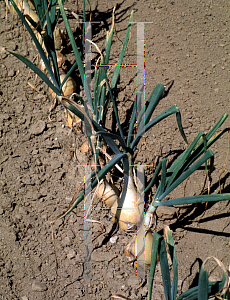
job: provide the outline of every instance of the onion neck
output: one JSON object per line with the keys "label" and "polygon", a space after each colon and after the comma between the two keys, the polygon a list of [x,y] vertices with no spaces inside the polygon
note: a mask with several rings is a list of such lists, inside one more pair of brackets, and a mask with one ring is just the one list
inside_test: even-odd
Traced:
{"label": "onion neck", "polygon": [[132,175],[129,173],[124,173],[124,184],[122,193],[121,198],[121,200],[122,206],[126,198],[126,195],[128,191],[133,184],[133,182]]}
{"label": "onion neck", "polygon": [[145,215],[144,222],[145,226],[147,227],[151,226],[151,223],[152,217],[157,207],[155,206],[151,203],[148,209],[148,210]]}
{"label": "onion neck", "polygon": [[123,162],[124,170],[124,174],[129,174],[127,175],[132,176],[132,155],[130,153],[126,153],[126,155],[128,156],[124,157]]}
{"label": "onion neck", "polygon": [[126,198],[127,192],[131,189],[136,189],[136,188],[133,181],[132,168],[132,156],[128,153],[127,152],[127,157],[125,157],[123,162],[124,170],[124,184],[122,193],[120,199],[120,205],[124,205],[123,204]]}

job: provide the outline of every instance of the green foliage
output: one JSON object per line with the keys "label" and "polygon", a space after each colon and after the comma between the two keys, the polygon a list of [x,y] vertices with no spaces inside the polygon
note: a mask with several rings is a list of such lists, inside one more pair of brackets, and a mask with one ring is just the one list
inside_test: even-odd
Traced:
{"label": "green foliage", "polygon": [[[164,85],[157,83],[151,94],[138,113],[137,108],[141,102],[141,92],[138,92],[134,102],[127,134],[123,129],[120,121],[114,92],[129,39],[133,15],[132,11],[123,43],[115,69],[110,80],[107,73],[114,30],[114,21],[112,25],[106,43],[105,56],[101,55],[100,63],[96,68],[94,74],[94,83],[93,100],[86,78],[81,54],[78,49],[63,5],[64,1],[58,0],[59,9],[55,0],[49,1],[45,0],[35,0],[35,7],[39,19],[39,23],[34,22],[30,16],[23,16],[14,1],[10,0],[13,6],[29,33],[46,67],[47,74],[43,73],[39,68],[26,58],[15,52],[8,50],[29,67],[57,94],[58,98],[65,107],[80,118],[90,130],[89,141],[92,142],[92,137],[96,135],[98,147],[102,137],[115,155],[103,168],[98,168],[91,173],[90,177],[86,179],[85,190],[76,197],[66,212],[59,217],[63,217],[70,213],[86,196],[85,192],[90,193],[105,176],[117,163],[122,162],[124,172],[128,173],[131,167],[133,156],[142,137],[154,126],[171,115],[175,115],[179,131],[184,141],[188,144],[182,125],[181,115],[178,107],[174,105],[152,119],[153,114],[162,96],[165,89]],[[167,159],[163,158],[159,163],[151,179],[148,183],[144,193],[148,192],[160,178],[156,192],[146,214],[145,221],[148,226],[147,217],[155,211],[158,206],[169,206],[214,201],[230,200],[230,194],[199,195],[168,200],[164,201],[166,196],[204,164],[207,173],[213,167],[214,156],[210,148],[229,128],[224,130],[217,134],[216,133],[229,115],[224,114],[207,135],[201,131],[171,166],[167,168]],[[190,289],[177,298],[178,268],[174,242],[170,230],[166,229],[165,239],[157,233],[153,233],[153,241],[150,271],[148,300],[151,300],[154,275],[159,254],[165,298],[169,300],[195,299],[206,300],[216,290],[223,288],[226,278],[225,272],[222,281],[209,282],[207,272],[202,265],[200,273],[198,287]],[[54,32],[61,13],[72,47],[76,61],[61,84],[57,62]],[[61,89],[70,74],[77,66],[89,105],[88,109],[82,111],[79,105],[68,99],[61,97]],[[112,133],[105,129],[103,123],[110,100],[112,101],[115,120],[118,127],[118,133]],[[173,272],[173,277],[171,282],[169,263],[167,256],[167,248],[171,259]],[[40,41],[32,29],[30,23],[38,31],[44,44],[44,50]],[[83,0],[83,18],[86,23],[85,0]],[[100,151],[96,150],[97,159]],[[84,24],[83,35],[86,29]],[[83,104],[83,99],[79,98]]]}
{"label": "green foliage", "polygon": [[[9,0],[14,8],[25,26],[32,39],[41,58],[44,63],[46,70],[45,74],[33,63],[18,53],[7,49],[10,53],[14,55],[24,63],[40,77],[58,96],[62,95],[61,91],[63,86],[70,75],[76,68],[80,61],[78,61],[72,66],[61,83],[60,78],[59,69],[57,63],[57,59],[55,45],[55,31],[58,20],[60,16],[60,12],[57,6],[57,0],[52,0],[49,2],[46,0],[34,0],[35,8],[35,12],[38,16],[39,22],[37,23],[28,15],[24,15],[18,8],[14,0]],[[64,11],[63,5],[64,1],[60,1],[60,2]],[[78,51],[79,59],[81,60],[79,52]],[[34,28],[34,30],[32,29],[30,23]],[[84,77],[83,71],[81,74]]]}
{"label": "green foliage", "polygon": [[[211,150],[207,150],[216,140],[220,138],[225,131],[220,132],[222,133],[213,136],[229,115],[224,114],[206,136],[202,130],[188,147],[175,161],[166,171],[166,163],[165,158],[160,162],[153,177],[150,181],[145,190],[145,192],[149,190],[151,186],[155,183],[158,175],[161,170],[161,180],[153,199],[153,200],[149,208],[149,212],[153,212],[159,206],[168,206],[186,204],[205,202],[214,201],[221,201],[230,199],[230,194],[212,195],[198,195],[194,196],[186,197],[163,201],[165,197],[197,170],[199,169],[202,164],[207,163],[208,160],[211,160],[211,165],[213,165],[214,156]],[[201,154],[203,156],[200,158]]]}
{"label": "green foliage", "polygon": [[[199,276],[198,286],[191,288],[177,297],[178,271],[178,265],[176,256],[175,245],[173,239],[172,234],[168,227],[163,228],[165,231],[164,238],[160,235],[154,231],[153,237],[152,252],[152,256],[150,268],[149,281],[148,300],[152,300],[153,288],[153,282],[156,266],[158,261],[157,258],[157,251],[159,254],[159,258],[161,269],[162,281],[164,288],[165,300],[208,300],[212,295],[216,299],[228,299],[227,291],[228,283],[228,279],[227,270],[224,268],[222,280],[220,281],[209,282],[208,277],[208,272],[205,268],[205,264],[207,259],[202,264]],[[170,269],[170,263],[168,260],[167,251],[170,257],[172,269],[172,280],[171,282]]]}
{"label": "green foliage", "polygon": [[[196,203],[212,201],[221,201],[230,199],[230,194],[212,195],[199,195],[163,201],[166,196],[198,169],[210,159],[213,165],[213,154],[209,147],[222,136],[225,131],[213,136],[229,115],[224,114],[206,136],[202,131],[197,136],[187,148],[167,170],[167,158],[160,161],[152,178],[145,189],[145,193],[152,187],[161,171],[161,179],[151,204],[148,209],[148,213],[153,213],[158,206],[169,206],[181,204]],[[134,152],[142,136],[156,124],[173,114],[179,115],[179,110],[177,106],[173,106],[151,120],[150,120],[154,110],[157,105],[164,90],[164,86],[158,83],[147,101],[147,118],[144,117],[142,109],[137,117],[139,120],[136,131],[136,136],[133,135],[135,126],[136,102],[134,104],[128,131],[129,133],[128,137],[124,138],[125,135],[121,127],[115,100],[113,98],[113,105],[116,119],[120,134],[116,134],[108,132],[93,120],[91,123],[96,134],[101,136],[115,154],[119,156],[124,168],[125,172],[129,170]],[[81,118],[82,117],[75,106],[64,100],[62,103],[71,111],[76,114]],[[181,118],[177,118],[178,126],[180,128],[182,137],[186,140],[181,123]],[[71,211],[83,198],[81,195],[73,204]],[[112,168],[108,164],[104,166],[107,174]],[[118,141],[119,147],[114,141]],[[121,153],[126,155],[120,156]]]}
{"label": "green foliage", "polygon": [[[153,126],[169,116],[173,114],[178,114],[179,110],[177,106],[173,106],[162,113],[151,121],[150,120],[154,110],[158,103],[163,92],[165,87],[161,84],[158,83],[147,101],[147,107],[146,109],[148,118],[145,118],[142,111],[138,113],[143,115],[139,118],[140,121],[136,129],[138,134],[134,135],[134,129],[136,128],[134,120],[134,116],[136,113],[136,104],[134,104],[131,119],[129,126],[129,136],[126,138],[120,123],[115,99],[112,98],[114,111],[120,134],[116,134],[108,132],[108,131],[91,119],[91,123],[93,127],[91,132],[95,131],[96,135],[100,135],[105,141],[114,153],[114,154],[120,158],[117,162],[121,161],[123,165],[125,172],[128,172],[132,161],[132,157],[140,140],[144,133],[151,129]],[[78,109],[75,104],[66,99],[62,99],[62,103],[66,108],[74,113],[84,121],[84,117]],[[72,208],[68,212],[75,208],[78,203],[83,200],[83,196],[79,195],[72,204]],[[111,170],[111,164],[106,164],[103,168],[107,174]],[[185,136],[180,122],[177,127],[181,128],[181,132],[182,136]],[[119,146],[113,141],[117,139]],[[91,118],[88,116],[89,120]],[[125,155],[120,155],[122,153]]]}
{"label": "green foliage", "polygon": [[[43,20],[45,15],[45,19],[49,21],[44,29],[39,26],[42,24],[36,24],[32,23],[41,34],[43,29],[45,30],[44,39],[41,35],[42,41],[44,41],[46,50],[48,54],[48,58],[41,44],[35,34],[27,20],[22,13],[18,8],[14,0],[9,0],[14,8],[25,26],[33,41],[37,49],[39,54],[45,65],[47,71],[50,77],[50,80],[44,73],[39,70],[39,68],[27,59],[21,55],[9,50],[8,51],[14,55],[24,63],[40,77],[57,95],[61,95],[60,83],[60,79],[58,76],[58,72],[56,55],[53,51],[54,46],[54,42],[53,33],[50,33],[51,27],[52,25],[53,27],[55,22],[51,23],[50,18],[50,14],[44,14],[44,10],[41,6],[37,6],[38,8],[38,16],[40,20]],[[53,7],[51,12],[51,16],[53,19]],[[48,1],[44,0],[40,3],[46,2]],[[54,72],[52,69],[52,64],[54,67]],[[49,60],[51,58],[52,62]],[[50,44],[49,46],[48,41]]]}

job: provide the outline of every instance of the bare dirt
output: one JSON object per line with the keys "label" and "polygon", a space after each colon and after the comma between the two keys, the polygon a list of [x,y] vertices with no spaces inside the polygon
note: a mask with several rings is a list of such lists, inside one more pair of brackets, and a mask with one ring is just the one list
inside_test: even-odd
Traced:
{"label": "bare dirt", "polygon": [[[135,277],[135,268],[127,261],[122,251],[132,235],[122,231],[118,235],[117,243],[113,244],[107,237],[112,227],[108,211],[93,210],[93,219],[101,221],[107,229],[105,233],[93,241],[92,268],[92,279],[87,278],[84,273],[84,203],[80,204],[72,213],[65,218],[54,223],[54,231],[58,270],[55,258],[50,221],[66,210],[78,185],[84,181],[84,165],[89,163],[90,155],[80,153],[79,148],[85,138],[81,136],[68,135],[70,129],[65,126],[62,109],[60,105],[55,108],[52,115],[53,122],[49,121],[47,113],[51,104],[51,98],[46,86],[37,80],[36,85],[37,91],[33,91],[26,81],[34,84],[34,77],[23,64],[3,50],[0,69],[0,102],[1,106],[0,119],[0,170],[1,174],[0,183],[0,293],[1,299],[39,300],[48,299],[108,299],[115,294],[119,294],[130,299],[146,299],[148,284],[148,269],[145,278]],[[145,22],[145,79],[146,99],[158,81],[163,84],[174,81],[167,97],[163,98],[156,110],[156,114],[175,104],[179,107],[187,137],[190,142],[200,130],[207,132],[216,123],[223,113],[229,113],[230,79],[229,75],[230,55],[230,38],[229,3],[220,1],[162,1],[130,1],[102,1],[96,5],[92,0],[93,20],[102,22],[94,25],[93,39],[103,50],[106,33],[111,23],[112,8],[118,2],[119,6],[116,13],[116,32],[112,49],[112,59],[116,61],[127,26],[131,10],[134,10],[134,22]],[[213,205],[171,209],[171,211],[157,211],[157,232],[162,233],[163,224],[169,224],[173,232],[176,247],[179,269],[179,279],[178,294],[197,284],[199,271],[202,261],[211,255],[223,260],[226,267],[229,265],[230,209],[228,202],[220,202]],[[139,147],[134,163],[152,165],[156,160],[167,156],[171,159],[186,147],[177,127],[175,116],[171,116],[151,131],[154,136],[148,136]],[[17,18],[5,13],[5,3],[0,1],[1,33],[1,46],[18,52],[33,60],[36,55],[36,51],[21,23]],[[123,68],[118,86],[118,101],[122,119],[125,125],[127,110],[135,100],[136,68]],[[226,133],[212,148],[215,155],[215,169],[212,175],[211,193],[219,193],[219,177],[226,157],[228,146],[228,138]],[[203,186],[204,170],[200,170],[188,180],[186,187],[182,186],[176,189],[170,197],[199,194]],[[136,39],[137,25],[133,24],[132,34],[124,64],[136,64]],[[164,299],[164,294],[159,267],[154,282],[153,299]],[[221,175],[221,191],[230,193],[229,159],[227,159],[225,171]],[[75,11],[77,7],[74,1],[67,1],[65,5]],[[93,237],[101,230],[100,225],[93,223]],[[220,278],[221,272],[215,269],[211,279]],[[230,125],[228,118],[223,128]],[[72,20],[73,30],[76,23]]]}

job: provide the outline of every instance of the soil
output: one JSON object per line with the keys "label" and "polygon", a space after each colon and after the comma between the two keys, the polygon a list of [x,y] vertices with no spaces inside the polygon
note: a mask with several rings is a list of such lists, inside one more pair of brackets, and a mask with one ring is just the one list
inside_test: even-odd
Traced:
{"label": "soil", "polygon": [[[1,105],[0,120],[0,169],[1,173],[0,184],[1,197],[0,206],[0,299],[40,300],[49,299],[110,299],[112,295],[119,294],[129,299],[147,299],[149,269],[146,267],[146,276],[136,276],[135,266],[128,264],[122,250],[133,235],[121,230],[114,235],[118,237],[115,244],[108,238],[113,226],[110,220],[108,210],[93,210],[92,219],[99,221],[105,226],[105,232],[92,242],[92,277],[85,275],[84,252],[84,203],[80,204],[73,212],[63,219],[56,221],[53,226],[56,255],[53,247],[51,221],[67,209],[74,193],[79,184],[84,182],[85,164],[90,162],[90,154],[81,153],[79,149],[85,137],[79,133],[74,136],[65,124],[63,108],[59,105],[53,110],[50,123],[47,113],[51,105],[52,100],[46,86],[37,79],[36,84],[34,77],[22,63],[6,51],[2,51],[0,71],[0,101]],[[167,96],[161,100],[154,115],[175,104],[179,107],[182,117],[183,127],[190,143],[200,130],[206,133],[219,119],[223,113],[229,113],[230,85],[229,2],[207,0],[177,1],[123,1],[117,0],[96,2],[92,1],[92,20],[101,22],[93,25],[93,40],[103,49],[105,42],[106,32],[110,26],[113,6],[118,3],[116,14],[116,31],[112,48],[111,60],[115,62],[122,44],[131,11],[134,10],[134,22],[145,22],[145,85],[146,99],[158,81],[163,84],[173,83]],[[230,209],[229,202],[224,201],[210,205],[201,204],[194,206],[158,210],[156,231],[161,233],[164,223],[171,226],[175,243],[179,269],[178,295],[198,283],[198,274],[203,260],[210,255],[222,260],[225,266],[229,266]],[[140,143],[134,164],[144,164],[150,166],[163,157],[168,157],[172,161],[186,146],[178,130],[175,116],[171,116],[152,129],[149,135]],[[18,18],[5,11],[5,3],[0,1],[1,16],[1,47],[17,51],[32,60],[36,57],[36,50]],[[211,193],[230,192],[229,157],[221,174],[228,150],[228,138],[226,134],[211,148],[215,155],[215,168],[212,174]],[[122,122],[125,126],[127,111],[135,100],[136,82],[136,68],[122,68],[118,87],[117,100]],[[199,194],[203,186],[205,173],[203,168],[191,176],[186,184],[179,187],[171,194],[169,198]],[[136,64],[136,43],[137,25],[133,23],[132,32],[124,64]],[[154,280],[153,299],[165,299],[159,265]],[[77,12],[77,7],[75,1],[66,1],[65,6]],[[97,235],[101,228],[100,224],[92,222],[93,236]],[[210,279],[221,279],[221,271],[216,268]],[[147,167],[146,175],[154,171],[154,167]],[[36,86],[36,92],[29,86],[27,81]],[[228,118],[222,128],[230,125]],[[76,24],[73,18],[70,24],[75,28]],[[99,200],[95,200],[95,206],[101,206]],[[210,271],[216,266],[211,264]],[[113,119],[110,113],[108,121]],[[79,5],[78,10],[83,11]]]}

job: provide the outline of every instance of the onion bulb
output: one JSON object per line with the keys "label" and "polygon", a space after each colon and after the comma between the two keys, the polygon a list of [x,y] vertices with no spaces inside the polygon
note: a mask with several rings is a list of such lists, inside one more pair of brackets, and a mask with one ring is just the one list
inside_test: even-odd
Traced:
{"label": "onion bulb", "polygon": [[55,48],[56,50],[60,50],[63,44],[63,42],[66,38],[66,36],[63,30],[59,29],[60,28],[55,28],[54,33],[54,40]]}
{"label": "onion bulb", "polygon": [[[16,5],[23,15],[28,16],[36,23],[39,23],[39,19],[37,13],[35,12],[35,8],[32,2],[30,1],[20,0],[16,0],[14,1]],[[11,10],[12,14],[16,14],[16,12],[11,3],[10,5],[10,12]],[[30,25],[30,22],[29,23]]]}
{"label": "onion bulb", "polygon": [[[37,14],[31,7],[26,1],[23,1],[23,11],[25,16],[29,16],[35,23],[39,24],[39,18]],[[31,1],[30,4],[32,5]]]}
{"label": "onion bulb", "polygon": [[84,141],[86,142],[83,142],[82,147],[81,145],[80,150],[83,154],[84,153],[88,152],[89,148],[89,145],[88,141]]}
{"label": "onion bulb", "polygon": [[[56,52],[57,64],[60,69],[62,65],[65,61],[65,56],[60,52]],[[42,59],[41,59],[38,66],[41,71],[46,74],[48,74],[47,69],[46,71],[46,67]],[[63,71],[60,72],[63,73]]]}
{"label": "onion bulb", "polygon": [[[76,83],[73,79],[73,78],[69,76],[62,87],[62,95],[65,97],[71,95],[75,92],[77,87]],[[60,82],[62,83],[66,75],[63,71],[60,71]],[[52,98],[56,97],[55,96],[55,94],[51,88],[49,88],[49,90],[51,94]]]}
{"label": "onion bulb", "polygon": [[[153,238],[153,235],[151,230],[148,230],[146,234],[141,230],[139,230],[136,235],[132,238],[128,245],[125,247],[124,252],[125,256],[130,260],[132,260],[139,257],[141,254],[140,248],[141,249],[144,251],[144,258],[145,264],[150,265],[151,261],[151,254]],[[139,246],[138,244],[139,242]],[[138,249],[139,247],[139,251]]]}
{"label": "onion bulb", "polygon": [[143,217],[144,206],[144,202],[140,194],[137,190],[134,184],[132,175],[130,174],[124,173],[124,188],[121,197],[118,198],[114,203],[111,208],[111,211],[113,215],[112,221],[114,222],[118,221],[120,229],[126,230],[131,228],[135,226]]}
{"label": "onion bulb", "polygon": [[39,68],[43,73],[47,74],[46,67],[42,59],[41,59],[38,66]]}
{"label": "onion bulb", "polygon": [[[69,76],[62,87],[62,95],[65,97],[72,95],[76,90],[77,89],[77,85],[73,78]],[[70,128],[74,127],[72,126],[74,125],[81,122],[80,118],[67,109],[66,112],[66,125]],[[60,80],[61,84],[66,76],[66,75],[61,69],[59,69],[60,73]],[[56,94],[54,92],[51,88],[49,88],[52,98],[55,98]],[[60,55],[60,56],[56,58],[59,64],[62,60],[62,55]]]}
{"label": "onion bulb", "polygon": [[[66,125],[70,128],[71,128],[75,125],[79,123],[79,124],[81,123],[81,119],[70,111],[66,109]],[[80,129],[80,126],[79,127]]]}
{"label": "onion bulb", "polygon": [[100,184],[97,192],[97,196],[103,200],[107,206],[111,207],[116,200],[117,202],[117,200],[119,196],[119,191],[116,187],[112,185],[105,179],[104,179],[101,184]]}
{"label": "onion bulb", "polygon": [[[75,92],[77,87],[76,82],[71,78],[73,77],[68,77],[68,78],[62,88],[62,92],[64,97],[71,95]],[[62,83],[66,75],[67,74],[61,74],[60,77],[61,84]]]}
{"label": "onion bulb", "polygon": [[61,67],[65,60],[65,56],[60,52],[56,52],[57,62],[59,69]]}

